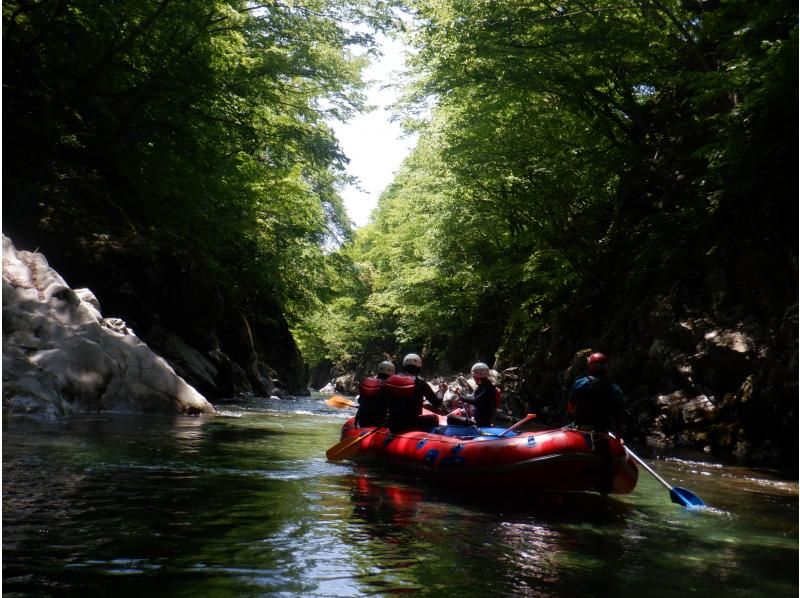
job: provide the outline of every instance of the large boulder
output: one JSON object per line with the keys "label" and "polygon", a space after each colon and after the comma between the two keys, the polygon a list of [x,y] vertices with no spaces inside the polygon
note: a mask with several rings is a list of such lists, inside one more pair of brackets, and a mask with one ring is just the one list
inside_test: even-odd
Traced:
{"label": "large boulder", "polygon": [[166,360],[176,373],[210,401],[223,400],[239,395],[269,396],[273,394],[307,395],[308,373],[278,301],[268,293],[257,293],[255,287],[243,281],[233,282],[239,274],[225,273],[199,248],[190,244],[176,244],[162,239],[158,242],[146,234],[129,234],[119,230],[110,234],[97,234],[90,231],[73,231],[71,236],[59,230],[23,232],[18,222],[10,222],[16,227],[11,237],[26,235],[28,245],[40,247],[58,273],[76,286],[89,287],[103,301],[104,313],[122,317],[139,338]]}
{"label": "large boulder", "polygon": [[355,373],[349,373],[337,377],[333,382],[334,384],[335,391],[346,395],[353,396],[357,395],[359,392],[359,380]]}
{"label": "large boulder", "polygon": [[3,410],[8,415],[32,415],[45,418],[52,418],[79,411],[106,411],[191,413],[212,413],[215,409],[204,397],[177,375],[164,359],[154,353],[118,318],[103,318],[97,298],[87,289],[72,290],[41,254],[16,250],[11,240],[3,234],[3,340]]}

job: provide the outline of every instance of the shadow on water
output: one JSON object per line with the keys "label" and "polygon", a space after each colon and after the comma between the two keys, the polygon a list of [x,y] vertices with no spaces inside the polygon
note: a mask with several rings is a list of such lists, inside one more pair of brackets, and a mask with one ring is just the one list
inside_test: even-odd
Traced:
{"label": "shadow on water", "polygon": [[[541,494],[523,497],[463,496],[428,487],[405,478],[357,469],[354,475],[348,477],[354,519],[362,524],[351,540],[368,547],[374,559],[383,563],[382,583],[389,578],[395,578],[395,589],[446,590],[462,596],[509,595],[559,595],[570,582],[558,572],[580,549],[580,543],[574,540],[572,531],[585,525],[584,541],[591,535],[604,544],[604,550],[609,550],[613,543],[604,542],[617,532],[603,532],[604,528],[619,529],[624,527],[631,508],[623,502],[590,494]],[[402,576],[398,572],[406,560],[415,562],[413,577],[406,568]],[[436,545],[435,553],[418,554],[419,548]],[[372,589],[386,591],[390,588],[383,585]],[[424,583],[425,579],[432,580],[433,586]],[[363,582],[370,586],[368,575]]]}
{"label": "shadow on water", "polygon": [[588,492],[562,493],[507,493],[501,488],[480,492],[458,492],[415,478],[357,467],[356,474],[350,478],[353,485],[352,494],[354,501],[365,503],[375,502],[388,503],[399,509],[413,508],[419,503],[437,502],[467,509],[475,509],[488,514],[505,515],[523,514],[550,521],[561,521],[580,520],[587,513],[606,516],[611,520],[616,520],[630,511],[630,505],[613,497]]}
{"label": "shadow on water", "polygon": [[232,428],[228,426],[221,426],[213,424],[206,425],[206,433],[208,437],[208,442],[213,443],[236,443],[260,441],[280,436],[281,432],[279,431],[261,428]]}
{"label": "shadow on water", "polygon": [[[691,593],[716,596],[722,586],[729,592],[748,587],[747,595],[782,596],[796,588],[797,540],[789,537],[786,541],[749,532],[741,517],[717,508],[690,510],[674,505],[657,485],[646,484],[646,499],[633,495],[620,497],[586,493],[538,494],[508,497],[498,488],[496,494],[465,495],[452,493],[411,478],[355,466],[347,478],[354,519],[361,522],[370,551],[390,564],[401,549],[431,542],[437,546],[435,562],[415,567],[426,571],[435,580],[449,579],[443,587],[466,596],[504,593],[511,595],[555,595],[676,596]],[[417,587],[422,578],[417,575],[410,587]]]}

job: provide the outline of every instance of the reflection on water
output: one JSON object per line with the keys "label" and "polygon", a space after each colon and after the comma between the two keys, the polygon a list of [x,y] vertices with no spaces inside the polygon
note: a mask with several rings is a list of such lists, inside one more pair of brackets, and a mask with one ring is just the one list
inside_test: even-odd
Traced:
{"label": "reflection on water", "polygon": [[797,595],[797,483],[764,471],[673,459],[650,459],[660,475],[700,495],[712,508],[690,512],[671,503],[666,489],[644,472],[633,495],[604,498],[594,494],[552,495],[510,495],[500,487],[491,501],[446,492],[388,472],[324,460],[324,450],[337,441],[339,428],[349,413],[328,408],[319,396],[295,402],[267,400],[225,403],[223,416],[177,417],[91,416],[53,424],[7,421],[3,427],[3,595],[109,594],[210,595],[363,596],[412,592],[467,596],[574,596]]}

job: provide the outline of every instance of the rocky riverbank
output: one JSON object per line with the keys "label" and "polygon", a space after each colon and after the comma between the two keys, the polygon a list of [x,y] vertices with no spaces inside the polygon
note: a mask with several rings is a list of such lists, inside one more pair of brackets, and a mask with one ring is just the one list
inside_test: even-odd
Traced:
{"label": "rocky riverbank", "polygon": [[[240,308],[224,305],[207,280],[186,274],[190,267],[153,257],[149,268],[143,266],[144,255],[129,248],[119,262],[108,261],[113,249],[99,253],[81,269],[68,259],[61,259],[74,274],[97,281],[102,293],[85,288],[73,289],[41,252],[18,251],[11,238],[3,237],[3,414],[54,418],[76,411],[132,411],[185,413],[213,413],[211,401],[240,394],[291,396],[305,393],[305,367],[283,319],[264,314],[253,315]],[[114,306],[131,306],[113,317],[104,316],[98,297],[107,297]],[[159,284],[158,274],[172,266],[182,274]],[[99,276],[105,264],[107,276]],[[209,292],[199,293],[200,285]]]}
{"label": "rocky riverbank", "polygon": [[157,355],[120,319],[103,317],[98,300],[89,289],[72,289],[56,271],[51,268],[43,254],[16,250],[9,238],[3,236],[3,362],[3,411],[8,415],[23,415],[52,418],[78,411],[126,411],[183,413],[190,414],[215,412],[212,404],[176,373],[165,360]]}

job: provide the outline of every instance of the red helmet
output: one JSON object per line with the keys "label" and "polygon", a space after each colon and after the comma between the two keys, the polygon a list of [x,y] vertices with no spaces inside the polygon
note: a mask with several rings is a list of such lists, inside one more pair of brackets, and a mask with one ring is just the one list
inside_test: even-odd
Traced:
{"label": "red helmet", "polygon": [[609,366],[609,359],[605,354],[598,352],[590,354],[587,360],[588,370],[590,374],[606,373]]}

